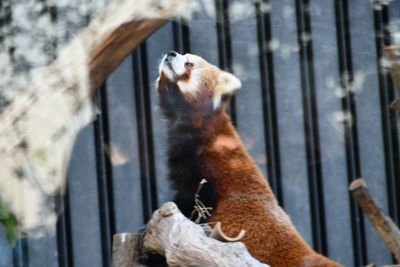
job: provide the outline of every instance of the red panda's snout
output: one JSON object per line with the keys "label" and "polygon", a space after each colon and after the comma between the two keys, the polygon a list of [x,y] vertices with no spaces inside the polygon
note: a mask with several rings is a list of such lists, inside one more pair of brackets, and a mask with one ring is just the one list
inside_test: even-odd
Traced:
{"label": "red panda's snout", "polygon": [[163,74],[171,81],[175,81],[187,73],[187,69],[185,68],[186,62],[186,60],[184,56],[180,54],[175,51],[171,50],[171,51],[164,55],[159,67],[159,71],[160,75]]}

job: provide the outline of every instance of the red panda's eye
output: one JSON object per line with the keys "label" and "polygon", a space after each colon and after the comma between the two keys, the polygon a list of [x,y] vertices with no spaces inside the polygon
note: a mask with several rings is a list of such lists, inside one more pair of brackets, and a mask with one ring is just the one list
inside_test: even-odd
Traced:
{"label": "red panda's eye", "polygon": [[189,67],[193,67],[193,63],[187,62],[186,61],[185,66]]}

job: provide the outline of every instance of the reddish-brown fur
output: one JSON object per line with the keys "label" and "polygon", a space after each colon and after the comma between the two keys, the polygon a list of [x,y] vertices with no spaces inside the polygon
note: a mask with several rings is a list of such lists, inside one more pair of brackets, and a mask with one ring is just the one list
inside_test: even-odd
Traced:
{"label": "reddish-brown fur", "polygon": [[208,176],[213,178],[217,189],[217,199],[212,216],[207,222],[222,222],[222,229],[229,236],[236,236],[242,228],[246,230],[246,234],[243,240],[251,254],[258,259],[273,266],[285,267],[294,266],[340,266],[340,265],[314,252],[299,235],[287,216],[279,206],[267,182],[255,164],[246,151],[228,117],[225,113],[221,113],[209,126],[217,129],[211,134],[207,129],[204,133],[205,146],[199,155],[206,168],[215,174]]}
{"label": "reddish-brown fur", "polygon": [[[218,221],[222,222],[222,229],[229,236],[235,236],[244,228],[246,232],[243,241],[251,254],[257,259],[274,267],[294,267],[325,266],[337,267],[341,265],[313,251],[301,237],[292,224],[289,218],[280,207],[265,178],[247,152],[229,118],[225,111],[227,103],[223,103],[219,109],[214,111],[205,111],[203,103],[213,97],[220,70],[202,60],[202,88],[194,95],[184,95],[190,105],[190,113],[186,119],[194,128],[199,130],[198,139],[199,144],[195,156],[201,167],[201,174],[214,186],[217,196],[213,206],[212,216],[207,221],[211,223]],[[158,90],[171,90],[168,86],[168,78],[161,73]],[[189,70],[183,77],[185,81],[191,78]]]}

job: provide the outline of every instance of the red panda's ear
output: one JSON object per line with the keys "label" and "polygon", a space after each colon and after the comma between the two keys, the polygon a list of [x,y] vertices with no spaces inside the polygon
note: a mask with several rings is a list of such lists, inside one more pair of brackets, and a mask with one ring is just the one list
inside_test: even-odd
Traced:
{"label": "red panda's ear", "polygon": [[230,73],[223,71],[221,71],[220,75],[219,73],[216,89],[220,91],[224,94],[226,93],[230,93],[240,88],[241,86],[241,82],[237,77]]}
{"label": "red panda's ear", "polygon": [[214,109],[218,108],[220,106],[221,102],[221,97],[226,94],[230,94],[241,87],[241,81],[235,76],[234,75],[224,71],[223,72],[222,70],[218,76],[217,84],[215,88],[214,93],[213,99]]}

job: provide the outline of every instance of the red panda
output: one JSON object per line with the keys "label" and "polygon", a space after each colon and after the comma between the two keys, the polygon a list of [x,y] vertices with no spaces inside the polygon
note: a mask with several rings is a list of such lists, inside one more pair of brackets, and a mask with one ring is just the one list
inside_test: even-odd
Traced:
{"label": "red panda", "polygon": [[226,112],[230,97],[236,89],[241,87],[241,81],[233,75],[221,70],[198,56],[190,54],[182,55],[172,50],[163,57],[159,70],[159,76],[157,80],[157,90],[161,109],[167,118],[169,179],[177,192],[174,200],[184,215],[189,217],[194,207],[194,199],[200,182],[204,177],[208,182],[200,192],[200,199],[205,206],[212,207],[212,213],[207,222],[221,222],[223,232],[229,236],[236,236],[242,228],[247,232],[242,240],[251,254],[260,261],[274,267],[342,266],[341,265],[313,251],[301,237],[286,214],[279,205],[265,178],[247,152]]}

